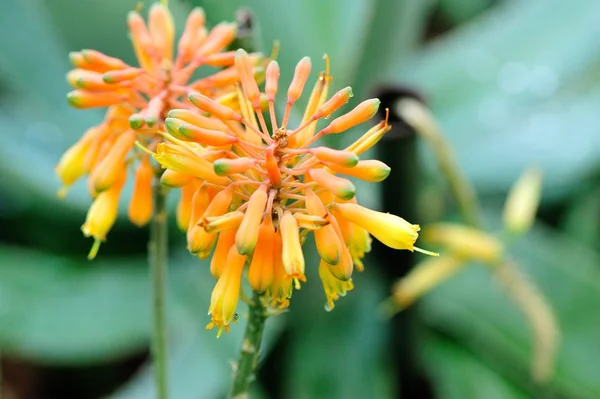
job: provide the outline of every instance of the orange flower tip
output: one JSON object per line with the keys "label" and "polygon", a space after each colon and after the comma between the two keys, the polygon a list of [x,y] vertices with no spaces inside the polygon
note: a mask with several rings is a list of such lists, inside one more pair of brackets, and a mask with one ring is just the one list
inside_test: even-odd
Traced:
{"label": "orange flower tip", "polygon": [[141,128],[145,125],[145,120],[142,114],[138,113],[135,113],[129,117],[129,121],[130,125],[131,128],[136,130]]}

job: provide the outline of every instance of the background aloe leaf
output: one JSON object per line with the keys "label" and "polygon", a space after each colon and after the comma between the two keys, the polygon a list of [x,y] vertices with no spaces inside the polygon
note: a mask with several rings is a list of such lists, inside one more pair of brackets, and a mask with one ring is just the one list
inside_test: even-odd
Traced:
{"label": "background aloe leaf", "polygon": [[598,90],[600,53],[589,49],[595,48],[593,40],[600,32],[595,16],[600,12],[600,3],[593,0],[581,0],[571,3],[553,0],[546,2],[505,1],[474,21],[458,28],[430,44],[410,63],[399,66],[390,65],[389,76],[397,81],[405,82],[423,91],[444,128],[461,164],[481,193],[496,193],[506,190],[527,164],[537,164],[546,172],[545,181],[546,192],[557,199],[568,194],[588,173],[599,165],[600,137],[597,133],[600,117],[596,110],[600,95]]}
{"label": "background aloe leaf", "polygon": [[519,389],[508,381],[504,379],[478,358],[462,347],[439,335],[428,333],[423,336],[420,345],[421,361],[427,371],[437,398],[442,399],[478,398],[495,399],[524,399],[530,397],[527,393]]}
{"label": "background aloe leaf", "polygon": [[[600,344],[593,338],[600,334],[600,326],[594,317],[589,317],[588,312],[600,306],[600,254],[566,237],[556,230],[538,224],[528,235],[514,245],[510,252],[520,267],[541,290],[552,306],[558,319],[562,337],[557,358],[556,376],[549,384],[549,388],[557,394],[571,398],[590,398],[600,396],[600,387],[595,366]],[[425,323],[447,334],[472,352],[513,383],[530,392],[539,392],[530,382],[528,375],[531,352],[531,336],[524,319],[511,301],[494,282],[489,272],[482,267],[472,267],[466,269],[423,299],[422,312]],[[500,226],[497,208],[488,214],[495,226]]]}

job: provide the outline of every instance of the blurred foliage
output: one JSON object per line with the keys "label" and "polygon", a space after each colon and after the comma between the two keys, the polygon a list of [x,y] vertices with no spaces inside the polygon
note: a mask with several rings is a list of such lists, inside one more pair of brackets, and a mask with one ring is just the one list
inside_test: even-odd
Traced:
{"label": "blurred foliage", "polygon": [[[600,351],[600,323],[595,316],[600,300],[600,133],[600,45],[600,3],[595,0],[440,0],[222,1],[212,0],[170,0],[179,26],[191,6],[204,6],[210,24],[235,18],[235,10],[244,5],[255,14],[262,51],[269,53],[275,39],[281,42],[280,62],[283,81],[289,81],[295,64],[304,54],[313,57],[313,75],[322,68],[320,58],[325,52],[331,57],[335,88],[353,85],[357,103],[381,83],[403,83],[423,94],[444,128],[462,166],[483,199],[490,226],[499,227],[500,208],[494,206],[493,196],[503,196],[524,167],[535,163],[545,171],[542,217],[531,232],[510,250],[513,257],[549,299],[561,324],[562,336],[555,378],[543,389],[532,384],[528,375],[531,343],[525,320],[482,267],[468,268],[424,298],[417,308],[419,360],[439,398],[600,397],[597,356]],[[126,13],[139,1],[10,0],[3,2],[0,23],[0,239],[0,347],[3,352],[45,364],[82,365],[119,358],[144,348],[148,341],[149,291],[143,244],[147,233],[121,222],[93,264],[85,260],[87,242],[76,231],[90,202],[83,185],[77,185],[63,202],[55,197],[58,184],[52,170],[63,151],[89,126],[101,120],[100,112],[70,110],[65,100],[68,51],[91,47],[132,62],[125,24]],[[323,309],[324,298],[314,269],[303,289],[295,294],[291,314],[270,320],[267,328],[273,343],[282,328],[287,328],[283,388],[288,397],[391,397],[395,385],[388,367],[386,322],[375,313],[390,283],[382,280],[372,256],[367,258],[368,271],[355,277],[355,289],[328,314]],[[184,253],[179,234],[174,230],[170,298],[173,356],[170,362],[173,398],[214,398],[225,391],[230,361],[238,347],[243,321],[218,341],[204,327],[213,280],[205,264]],[[113,398],[151,398],[151,374],[145,368]],[[424,150],[427,180],[437,183],[433,162]],[[362,192],[361,202],[376,202],[379,194]],[[341,146],[352,140],[351,134],[336,139]]]}

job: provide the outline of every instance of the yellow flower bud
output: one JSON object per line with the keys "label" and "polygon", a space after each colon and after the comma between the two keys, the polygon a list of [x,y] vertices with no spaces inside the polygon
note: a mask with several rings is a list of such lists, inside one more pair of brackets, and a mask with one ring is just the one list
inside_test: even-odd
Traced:
{"label": "yellow flower bud", "polygon": [[322,259],[319,265],[319,275],[321,279],[327,300],[325,307],[325,310],[329,311],[333,310],[335,306],[334,301],[338,300],[341,297],[345,296],[347,292],[353,289],[353,284],[351,280],[342,281],[336,278],[331,272],[328,265]]}
{"label": "yellow flower bud", "polygon": [[126,175],[123,171],[113,186],[109,189],[99,194],[94,201],[89,209],[84,223],[81,228],[83,233],[86,237],[94,236],[95,243],[87,258],[93,259],[96,255],[100,241],[106,241],[106,236],[114,224],[117,218],[120,193],[124,184]]}
{"label": "yellow flower bud", "polygon": [[254,249],[258,238],[260,225],[265,209],[268,197],[266,185],[261,185],[251,196],[248,202],[248,206],[243,219],[236,236],[236,246],[239,253],[245,255],[251,254]]}
{"label": "yellow flower bud", "polygon": [[239,297],[242,271],[246,260],[246,256],[238,254],[235,246],[232,246],[228,253],[223,270],[215,287],[212,292],[211,301],[208,313],[212,316],[212,321],[206,328],[216,327],[219,329],[218,336],[220,335],[223,328],[228,326],[233,321]]}
{"label": "yellow flower bud", "polygon": [[423,233],[423,239],[432,244],[441,246],[446,250],[451,252],[455,255],[464,259],[482,261],[482,262],[495,263],[501,260],[503,255],[503,245],[497,238],[483,231],[467,226],[449,223],[439,223],[427,227]]}
{"label": "yellow flower bud", "polygon": [[462,259],[451,256],[438,257],[428,258],[414,266],[412,270],[403,278],[394,285],[392,296],[392,300],[397,307],[401,310],[413,303],[417,299],[458,272],[465,263]]}
{"label": "yellow flower bud", "polygon": [[355,197],[356,187],[348,180],[333,175],[324,169],[311,169],[307,172],[313,180],[320,186],[330,191],[343,200],[349,200]]}
{"label": "yellow flower bud", "polygon": [[280,221],[280,227],[282,239],[282,261],[287,274],[296,279],[304,281],[304,273],[305,265],[303,252],[301,246],[299,234],[299,229],[296,220],[290,212],[286,211]]}
{"label": "yellow flower bud", "polygon": [[517,234],[521,234],[530,229],[534,221],[541,196],[542,182],[542,175],[540,170],[535,168],[528,168],[512,187],[506,200],[503,215],[504,223],[508,231]]}

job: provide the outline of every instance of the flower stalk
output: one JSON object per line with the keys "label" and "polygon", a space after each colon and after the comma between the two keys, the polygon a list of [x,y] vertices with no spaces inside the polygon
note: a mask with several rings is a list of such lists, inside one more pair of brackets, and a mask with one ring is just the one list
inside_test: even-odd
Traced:
{"label": "flower stalk", "polygon": [[154,211],[150,231],[150,240],[148,246],[148,254],[152,285],[152,309],[153,321],[152,354],[154,365],[157,399],[168,399],[167,347],[166,292],[168,269],[168,224],[166,208],[166,200],[167,188],[161,184],[160,180],[157,176],[153,185]]}
{"label": "flower stalk", "polygon": [[249,315],[241,348],[238,361],[235,367],[231,390],[230,394],[230,398],[234,399],[249,398],[249,388],[255,376],[260,354],[260,347],[264,328],[267,316],[266,312],[266,308],[261,294],[253,290],[253,296],[251,300],[248,304]]}
{"label": "flower stalk", "polygon": [[412,126],[419,135],[423,138],[434,153],[442,173],[448,183],[453,196],[465,221],[470,225],[474,227],[480,227],[481,223],[478,201],[473,188],[464,175],[457,163],[451,148],[447,142],[443,133],[434,118],[424,106],[422,106],[418,100],[408,99],[400,100],[396,106],[396,112]]}

